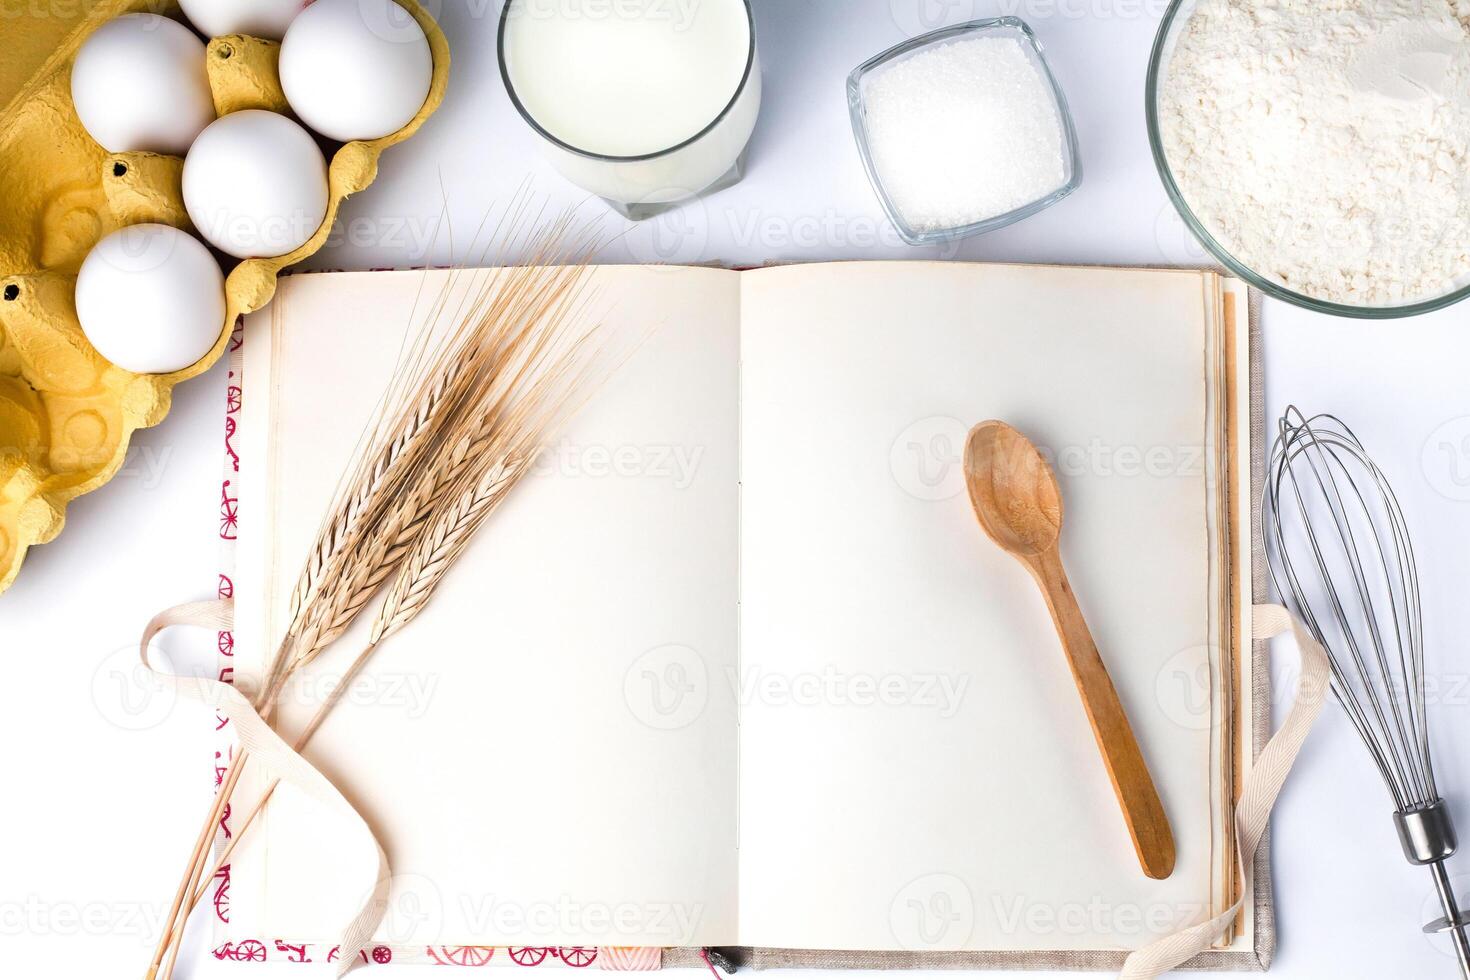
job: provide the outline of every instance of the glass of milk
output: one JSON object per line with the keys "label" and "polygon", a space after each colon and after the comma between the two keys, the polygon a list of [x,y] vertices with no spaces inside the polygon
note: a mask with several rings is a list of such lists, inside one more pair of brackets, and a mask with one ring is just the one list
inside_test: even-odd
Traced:
{"label": "glass of milk", "polygon": [[741,178],[745,150],[760,108],[761,84],[750,0],[507,0],[500,23],[499,51],[502,76],[513,104],[542,141],[553,165],[569,180],[603,199],[628,218],[638,220],[663,212],[684,200],[730,186]]}

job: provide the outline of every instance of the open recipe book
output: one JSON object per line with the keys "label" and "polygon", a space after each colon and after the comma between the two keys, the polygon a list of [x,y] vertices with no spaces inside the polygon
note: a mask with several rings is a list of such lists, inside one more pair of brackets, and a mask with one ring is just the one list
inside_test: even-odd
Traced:
{"label": "open recipe book", "polygon": [[[740,271],[667,267],[597,267],[592,302],[612,337],[643,338],[479,535],[414,627],[387,643],[305,752],[373,826],[394,868],[393,901],[379,941],[435,958],[463,946],[551,948],[737,946],[856,951],[1110,951],[1134,948],[1226,907],[1241,894],[1230,812],[1253,743],[1249,643],[1248,328],[1244,287],[1212,272],[857,261]],[[253,685],[283,628],[289,592],[323,513],[417,317],[455,272],[311,273],[282,279],[275,301],[245,323],[241,409],[231,445],[237,464],[235,680]],[[1143,876],[1043,599],[1023,567],[984,538],[965,491],[960,456],[968,427],[989,417],[1008,420],[1049,452],[1066,503],[1062,547],[1072,582],[1156,781],[1179,847],[1175,872],[1164,882]],[[372,865],[306,797],[285,785],[232,859],[228,936],[330,941],[371,888]],[[298,731],[359,644],[349,635],[283,699],[280,730]],[[1249,901],[1240,928],[1219,946],[1249,953],[1258,929]],[[254,798],[264,777],[247,770],[240,799]]]}

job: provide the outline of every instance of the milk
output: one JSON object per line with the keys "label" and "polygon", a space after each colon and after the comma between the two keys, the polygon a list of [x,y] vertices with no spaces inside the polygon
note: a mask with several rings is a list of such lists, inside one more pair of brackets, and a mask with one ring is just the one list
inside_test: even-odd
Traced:
{"label": "milk", "polygon": [[501,26],[502,70],[510,93],[544,141],[553,164],[569,179],[629,212],[647,211],[707,189],[738,174],[738,162],[754,126],[760,100],[760,80],[746,0],[508,0]]}

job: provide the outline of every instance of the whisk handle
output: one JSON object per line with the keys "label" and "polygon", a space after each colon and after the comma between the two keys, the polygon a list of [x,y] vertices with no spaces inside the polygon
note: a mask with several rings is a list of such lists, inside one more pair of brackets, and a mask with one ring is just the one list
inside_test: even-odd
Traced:
{"label": "whisk handle", "polygon": [[1470,937],[1467,937],[1466,928],[1470,923],[1470,917],[1460,911],[1444,862],[1438,861],[1429,865],[1434,878],[1437,893],[1442,907],[1446,913],[1444,917],[1424,927],[1426,933],[1447,932],[1451,938],[1462,977],[1466,980],[1470,980]]}
{"label": "whisk handle", "polygon": [[1143,870],[1149,878],[1166,879],[1173,873],[1176,857],[1176,847],[1170,824],[1142,753],[1125,712],[1064,571],[1059,551],[1054,548],[1031,557],[1025,562],[1044,593],[1090,723]]}
{"label": "whisk handle", "polygon": [[1470,916],[1460,910],[1445,863],[1458,849],[1457,837],[1450,813],[1443,800],[1437,799],[1428,804],[1411,807],[1395,813],[1395,823],[1406,858],[1413,864],[1427,866],[1433,875],[1437,895],[1445,916],[1423,927],[1426,933],[1449,933],[1464,980],[1470,980],[1470,939],[1466,932]]}

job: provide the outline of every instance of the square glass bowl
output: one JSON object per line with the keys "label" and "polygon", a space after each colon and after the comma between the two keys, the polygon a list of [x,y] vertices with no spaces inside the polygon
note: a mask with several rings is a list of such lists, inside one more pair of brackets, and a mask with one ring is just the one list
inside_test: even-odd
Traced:
{"label": "square glass bowl", "polygon": [[[926,33],[882,52],[855,68],[847,79],[847,94],[852,126],[859,153],[870,182],[889,219],[905,242],[920,245],[951,241],[1004,227],[1037,213],[1060,201],[1080,185],[1082,169],[1074,125],[1064,96],[1044,57],[1042,48],[1029,26],[1018,17],[1005,17],[973,21]],[[921,51],[961,39],[982,36],[1015,38],[1052,93],[1062,133],[1064,172],[1060,186],[1036,200],[1006,212],[965,225],[920,231],[910,226],[885,188],[870,147],[865,99],[866,85],[869,76]]]}

